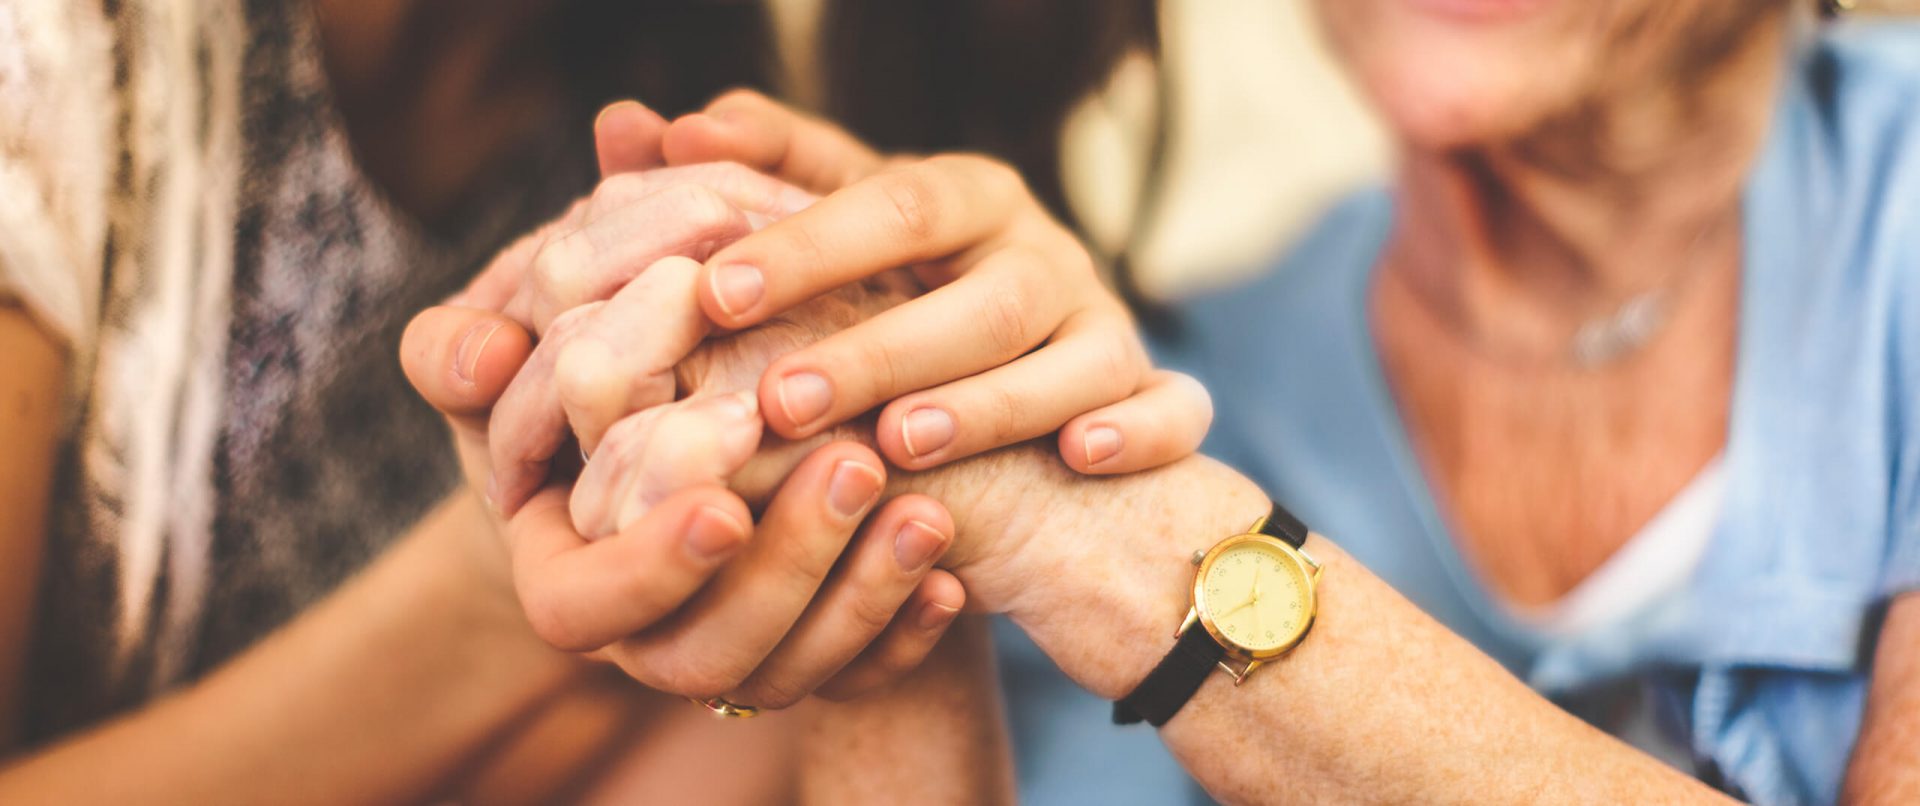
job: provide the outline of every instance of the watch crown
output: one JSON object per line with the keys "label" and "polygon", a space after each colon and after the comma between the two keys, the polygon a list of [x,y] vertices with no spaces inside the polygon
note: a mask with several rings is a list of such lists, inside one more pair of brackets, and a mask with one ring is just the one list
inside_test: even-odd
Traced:
{"label": "watch crown", "polygon": [[1206,552],[1203,550],[1195,550],[1191,556],[1190,559],[1191,564],[1197,567],[1203,563]]}

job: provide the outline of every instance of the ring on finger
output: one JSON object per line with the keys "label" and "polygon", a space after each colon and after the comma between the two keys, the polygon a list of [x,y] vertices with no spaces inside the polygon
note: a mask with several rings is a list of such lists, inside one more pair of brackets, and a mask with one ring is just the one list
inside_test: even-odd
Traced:
{"label": "ring on finger", "polygon": [[736,704],[720,697],[707,698],[709,699],[687,698],[692,702],[705,708],[717,716],[724,718],[751,718],[759,715],[760,709],[756,707]]}

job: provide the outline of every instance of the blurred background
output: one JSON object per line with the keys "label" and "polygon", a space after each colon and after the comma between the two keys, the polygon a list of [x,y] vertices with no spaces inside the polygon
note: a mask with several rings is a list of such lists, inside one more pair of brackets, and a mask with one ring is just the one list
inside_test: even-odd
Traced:
{"label": "blurred background", "polygon": [[[1084,102],[1065,126],[1062,171],[1068,196],[1087,233],[1111,254],[1126,245],[1131,235],[1135,267],[1144,292],[1163,297],[1229,281],[1259,268],[1341,193],[1382,177],[1388,158],[1385,136],[1323,48],[1306,0],[1164,0],[1161,4],[1162,61],[1171,112],[1163,189],[1140,230],[1137,202],[1152,137],[1158,82],[1154,66],[1141,57],[1123,64],[1104,92]],[[814,59],[821,0],[769,0],[781,42],[783,68],[791,74],[806,75]],[[790,89],[807,101],[804,81]]]}
{"label": "blurred background", "polygon": [[[1169,0],[1162,4],[1163,65],[1172,94],[1165,186],[1136,249],[1136,268],[1145,290],[1159,297],[1229,280],[1275,254],[1335,198],[1358,185],[1379,179],[1386,168],[1388,149],[1384,134],[1324,50],[1305,0]],[[1114,251],[1134,225],[1130,220],[1152,108],[1153,67],[1137,59],[1121,69],[1106,94],[1083,106],[1067,125],[1063,166],[1070,198],[1092,236]]]}

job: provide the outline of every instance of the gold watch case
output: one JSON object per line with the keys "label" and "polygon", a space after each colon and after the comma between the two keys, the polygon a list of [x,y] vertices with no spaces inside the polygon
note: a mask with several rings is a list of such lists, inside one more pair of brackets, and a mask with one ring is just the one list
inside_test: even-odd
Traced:
{"label": "gold watch case", "polygon": [[[1249,532],[1229,537],[1208,550],[1194,553],[1193,562],[1197,569],[1191,594],[1189,614],[1176,635],[1183,634],[1197,624],[1208,631],[1209,635],[1226,650],[1226,659],[1219,663],[1220,668],[1234,678],[1237,686],[1263,664],[1286,654],[1298,645],[1310,630],[1317,615],[1317,584],[1323,567],[1308,554],[1275,537],[1258,531],[1265,522],[1263,518],[1254,523]],[[1206,584],[1215,563],[1232,554],[1233,550],[1253,542],[1275,552],[1294,565],[1303,583],[1297,595],[1305,599],[1300,604],[1306,615],[1291,633],[1283,636],[1276,644],[1263,648],[1254,648],[1224,633],[1220,628],[1211,610]],[[1240,669],[1230,665],[1229,660],[1242,664]]]}

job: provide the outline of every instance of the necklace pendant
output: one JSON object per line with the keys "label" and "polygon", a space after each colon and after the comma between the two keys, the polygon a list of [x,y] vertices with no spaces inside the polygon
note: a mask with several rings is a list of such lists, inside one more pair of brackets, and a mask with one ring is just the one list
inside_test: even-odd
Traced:
{"label": "necklace pendant", "polygon": [[1651,292],[1635,296],[1610,315],[1596,318],[1583,324],[1577,329],[1570,346],[1571,359],[1583,369],[1596,368],[1613,362],[1645,346],[1665,322],[1666,315],[1664,295]]}

